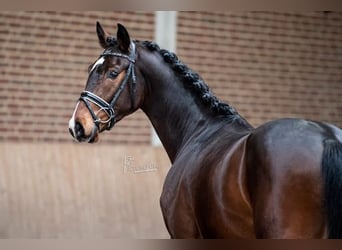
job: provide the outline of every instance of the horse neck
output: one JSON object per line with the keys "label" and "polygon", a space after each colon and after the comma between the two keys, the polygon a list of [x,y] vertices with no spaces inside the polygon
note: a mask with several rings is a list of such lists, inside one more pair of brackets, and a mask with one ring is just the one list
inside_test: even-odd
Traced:
{"label": "horse neck", "polygon": [[210,126],[219,128],[228,124],[222,120],[214,116],[210,110],[197,104],[194,95],[189,90],[185,89],[184,85],[168,64],[164,62],[158,52],[145,52],[144,56],[140,56],[140,69],[145,80],[145,92],[144,101],[141,108],[149,118],[159,137],[172,163],[173,163],[178,153],[185,145],[191,143],[191,139],[194,138]]}

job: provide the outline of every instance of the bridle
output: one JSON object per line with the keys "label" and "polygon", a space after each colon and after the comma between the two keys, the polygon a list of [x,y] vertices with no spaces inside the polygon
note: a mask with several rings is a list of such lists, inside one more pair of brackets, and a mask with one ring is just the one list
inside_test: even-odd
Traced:
{"label": "bridle", "polygon": [[[124,58],[129,61],[129,65],[124,79],[116,90],[111,101],[109,103],[100,97],[95,94],[88,91],[83,91],[80,96],[79,100],[84,102],[91,115],[93,119],[94,123],[99,130],[99,124],[107,124],[106,129],[109,130],[115,125],[116,121],[116,115],[114,107],[126,85],[130,77],[132,77],[131,86],[130,91],[131,89],[131,97],[132,105],[134,105],[134,95],[136,88],[136,77],[134,69],[135,59],[135,45],[132,41],[131,46],[131,51],[129,56],[124,54],[108,51],[105,50],[100,56],[114,56]],[[108,119],[104,121],[95,115],[101,111],[104,111],[108,117]],[[90,105],[91,102],[100,108],[96,111],[96,114]]]}

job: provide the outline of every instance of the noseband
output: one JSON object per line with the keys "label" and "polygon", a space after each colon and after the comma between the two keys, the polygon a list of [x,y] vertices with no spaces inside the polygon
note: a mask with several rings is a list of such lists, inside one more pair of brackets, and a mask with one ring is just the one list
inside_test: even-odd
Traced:
{"label": "noseband", "polygon": [[[83,91],[80,96],[79,100],[84,102],[91,115],[93,119],[94,123],[99,130],[99,124],[107,124],[106,130],[109,130],[115,125],[116,121],[116,116],[114,106],[128,82],[129,78],[132,77],[131,85],[131,100],[133,105],[134,98],[134,94],[136,87],[136,78],[134,69],[135,57],[135,45],[132,41],[131,46],[131,52],[129,56],[121,53],[112,52],[108,51],[104,51],[100,56],[114,56],[123,58],[127,59],[130,63],[129,65],[124,79],[116,90],[112,99],[109,103],[100,97],[88,91]],[[97,117],[96,113],[94,111],[90,106],[90,102],[94,104],[100,108],[97,113],[103,110],[109,118],[104,121]]]}

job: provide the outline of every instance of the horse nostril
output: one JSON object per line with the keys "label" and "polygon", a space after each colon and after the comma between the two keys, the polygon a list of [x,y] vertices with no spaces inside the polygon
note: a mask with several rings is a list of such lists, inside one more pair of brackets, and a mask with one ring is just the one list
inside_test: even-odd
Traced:
{"label": "horse nostril", "polygon": [[76,122],[75,127],[76,138],[83,138],[85,134],[84,133],[84,129],[82,125],[78,122]]}

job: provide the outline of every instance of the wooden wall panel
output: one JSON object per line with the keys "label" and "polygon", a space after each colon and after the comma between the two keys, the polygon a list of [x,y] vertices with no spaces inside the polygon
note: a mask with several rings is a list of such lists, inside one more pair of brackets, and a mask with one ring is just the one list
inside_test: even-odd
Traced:
{"label": "wooden wall panel", "polygon": [[159,200],[165,176],[170,167],[170,163],[162,148],[124,146],[30,143],[7,143],[0,145],[0,238],[165,238],[169,237],[164,224],[159,204]]}

